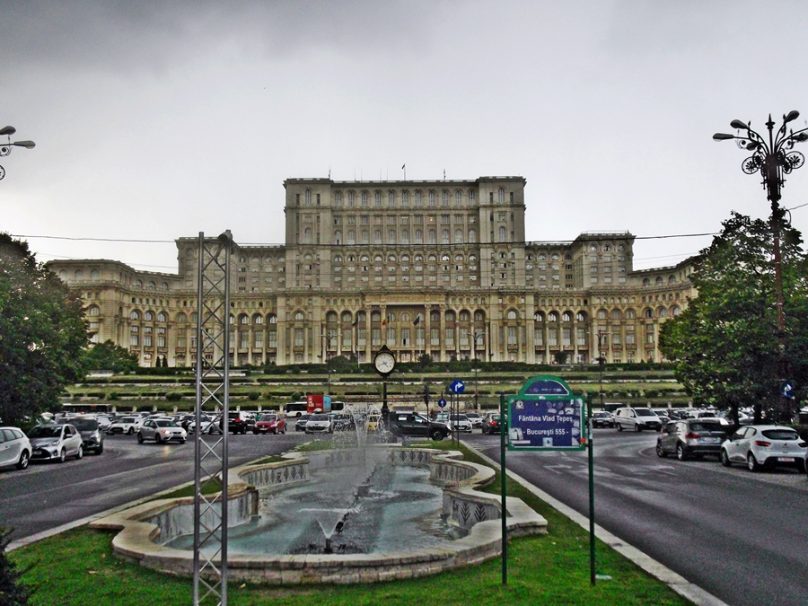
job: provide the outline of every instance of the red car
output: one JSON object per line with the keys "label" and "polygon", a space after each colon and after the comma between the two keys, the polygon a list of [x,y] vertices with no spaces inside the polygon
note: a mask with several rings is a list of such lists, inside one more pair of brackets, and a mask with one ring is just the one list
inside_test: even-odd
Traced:
{"label": "red car", "polygon": [[277,414],[260,414],[257,419],[253,431],[254,434],[264,433],[285,434],[286,430],[286,423],[285,418]]}

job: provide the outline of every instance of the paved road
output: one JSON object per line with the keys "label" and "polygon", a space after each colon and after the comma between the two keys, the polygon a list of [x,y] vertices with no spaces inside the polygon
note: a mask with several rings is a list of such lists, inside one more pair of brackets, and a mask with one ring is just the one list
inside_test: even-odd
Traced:
{"label": "paved road", "polygon": [[[657,457],[654,451],[656,433],[625,434],[606,429],[595,431],[596,521],[603,527],[731,605],[741,606],[762,604],[792,606],[808,604],[808,480],[791,469],[752,473],[741,467],[726,469],[714,459],[681,462]],[[587,467],[586,452],[507,452],[507,467],[580,513],[588,516]],[[476,434],[463,439],[494,459],[499,460],[499,438]]]}
{"label": "paved road", "polygon": [[[81,460],[69,460],[63,464],[51,463],[33,463],[26,471],[0,470],[0,525],[15,529],[10,539],[17,540],[193,480],[193,440],[185,444],[157,445],[149,442],[139,445],[134,436],[107,436],[105,443],[105,452],[99,456],[87,455]],[[282,435],[232,435],[229,441],[230,466],[235,466],[265,455],[277,454],[293,447],[305,438],[305,434],[292,432]]]}

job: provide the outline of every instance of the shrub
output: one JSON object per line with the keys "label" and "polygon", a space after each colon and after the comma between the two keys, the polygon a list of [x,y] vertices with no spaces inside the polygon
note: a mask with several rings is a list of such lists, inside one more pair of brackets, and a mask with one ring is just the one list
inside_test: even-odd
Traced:
{"label": "shrub", "polygon": [[178,401],[182,399],[182,394],[179,392],[168,392],[165,397],[167,401],[171,401],[173,402]]}
{"label": "shrub", "polygon": [[260,396],[260,392],[254,391],[250,391],[248,394],[248,399],[252,401],[254,401],[258,400]]}

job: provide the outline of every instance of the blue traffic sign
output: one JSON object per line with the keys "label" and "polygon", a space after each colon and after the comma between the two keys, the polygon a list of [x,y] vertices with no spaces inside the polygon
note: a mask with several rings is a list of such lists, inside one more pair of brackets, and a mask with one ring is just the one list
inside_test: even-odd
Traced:
{"label": "blue traffic sign", "polygon": [[793,383],[789,381],[784,381],[781,387],[781,395],[788,399],[795,399],[794,391],[794,387]]}
{"label": "blue traffic sign", "polygon": [[465,388],[465,384],[459,380],[454,380],[450,385],[448,390],[455,394],[460,394],[464,393]]}
{"label": "blue traffic sign", "polygon": [[437,400],[437,404],[440,408],[444,408],[445,407],[447,403],[445,399],[443,398],[441,398]]}

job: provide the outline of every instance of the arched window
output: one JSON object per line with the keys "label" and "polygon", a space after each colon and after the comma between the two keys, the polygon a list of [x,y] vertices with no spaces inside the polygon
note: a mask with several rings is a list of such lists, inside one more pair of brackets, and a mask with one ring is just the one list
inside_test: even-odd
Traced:
{"label": "arched window", "polygon": [[305,317],[304,313],[301,311],[296,311],[294,315],[294,320],[297,321],[302,321],[306,318]]}
{"label": "arched window", "polygon": [[619,321],[622,319],[622,315],[619,309],[613,309],[611,313],[611,319],[614,321]]}
{"label": "arched window", "polygon": [[597,316],[598,320],[606,320],[607,318],[607,311],[604,309],[599,309],[597,312]]}
{"label": "arched window", "polygon": [[185,313],[181,312],[179,312],[176,316],[176,323],[179,324],[185,324],[187,321],[187,317]]}
{"label": "arched window", "polygon": [[139,321],[141,317],[140,312],[137,310],[132,310],[129,315],[129,319],[132,321]]}
{"label": "arched window", "polygon": [[167,314],[163,311],[157,313],[157,322],[162,323],[168,322],[167,321]]}
{"label": "arched window", "polygon": [[264,321],[263,315],[259,314],[254,314],[252,320],[253,324],[258,325],[262,325]]}
{"label": "arched window", "polygon": [[93,280],[98,280],[100,277],[100,273],[97,269],[93,269],[90,273],[90,278]]}
{"label": "arched window", "polygon": [[539,312],[534,312],[534,322],[541,324],[545,323],[544,322],[544,317],[543,313]]}
{"label": "arched window", "polygon": [[154,320],[154,315],[152,311],[146,311],[144,314],[144,321],[150,322]]}
{"label": "arched window", "polygon": [[632,320],[636,318],[636,313],[634,309],[630,308],[626,310],[626,319]]}
{"label": "arched window", "polygon": [[557,323],[558,321],[558,314],[555,312],[550,312],[547,317],[548,324],[549,323]]}
{"label": "arched window", "polygon": [[572,315],[568,312],[564,312],[562,315],[562,322],[566,322],[567,323],[571,322],[572,318]]}
{"label": "arched window", "polygon": [[507,312],[507,319],[510,320],[517,320],[518,318],[518,314],[516,310],[510,309]]}
{"label": "arched window", "polygon": [[507,238],[506,234],[507,234],[506,228],[504,226],[500,226],[499,229],[499,241],[502,242],[506,242]]}
{"label": "arched window", "polygon": [[272,325],[276,325],[277,323],[277,316],[274,314],[269,314],[267,318],[267,320],[268,324]]}
{"label": "arched window", "polygon": [[653,312],[651,308],[646,308],[644,311],[644,317],[647,319],[649,319],[653,318]]}

